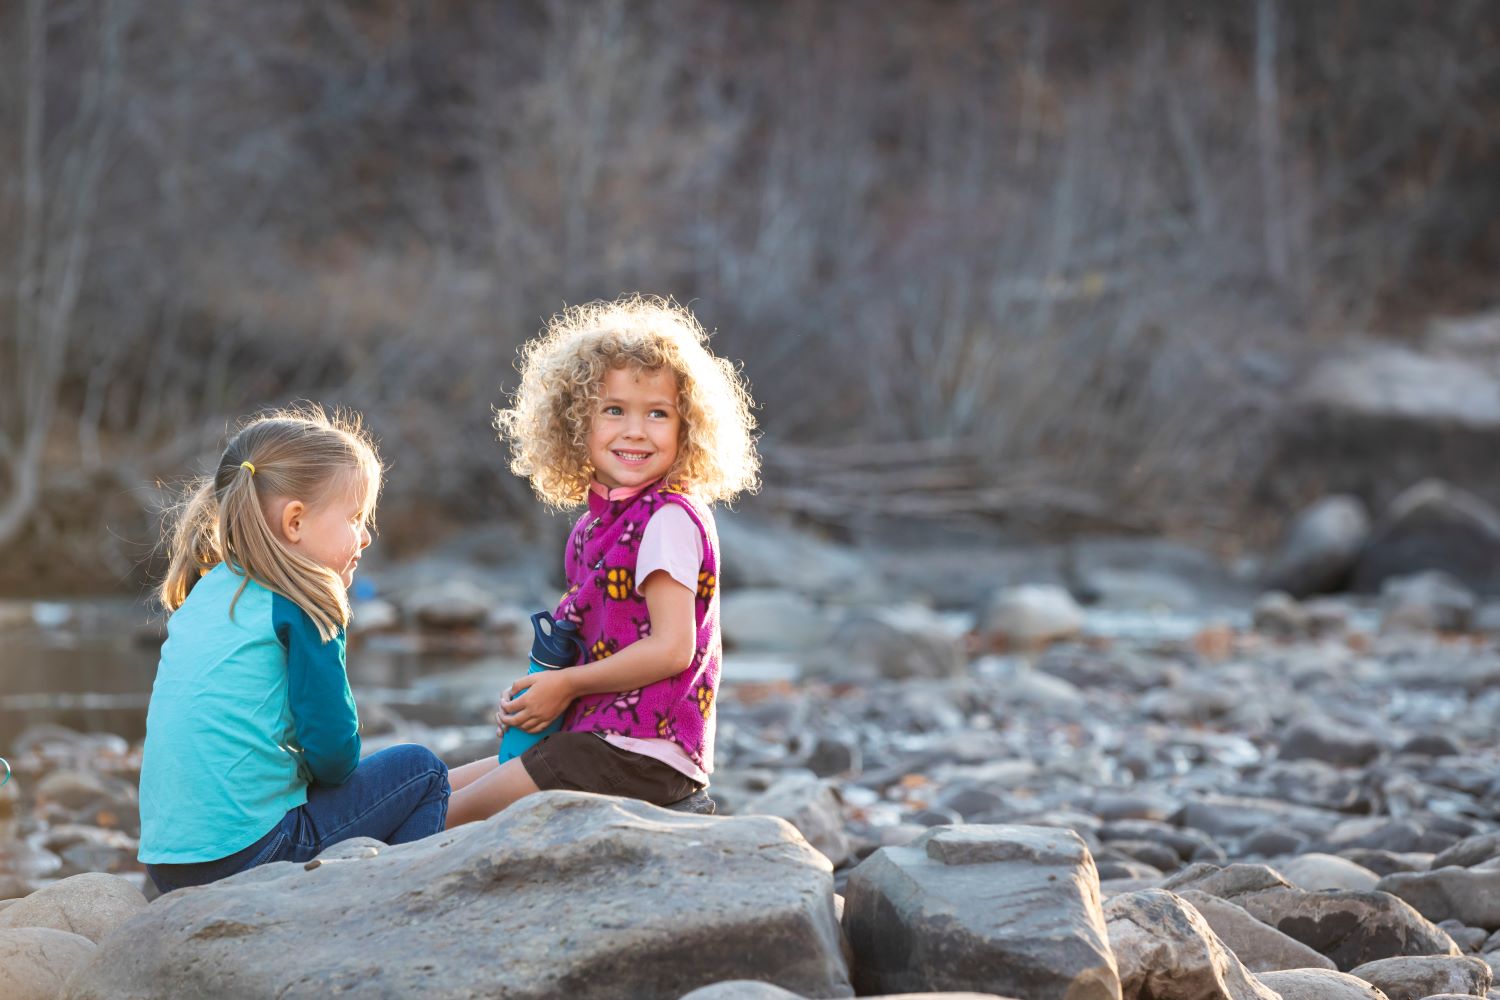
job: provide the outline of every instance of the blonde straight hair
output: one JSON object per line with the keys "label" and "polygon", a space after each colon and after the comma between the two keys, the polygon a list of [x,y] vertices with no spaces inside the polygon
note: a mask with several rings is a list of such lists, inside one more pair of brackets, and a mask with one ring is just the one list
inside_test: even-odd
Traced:
{"label": "blonde straight hair", "polygon": [[250,579],[296,603],[314,620],[325,643],[348,624],[350,612],[347,592],[337,574],[287,547],[267,518],[266,504],[274,498],[296,499],[313,506],[335,499],[346,489],[364,490],[364,507],[371,522],[384,473],[374,445],[356,413],[340,411],[330,414],[313,404],[253,416],[230,438],[213,474],[190,483],[181,502],[170,512],[165,530],[170,563],[157,595],[169,613],[180,607],[199,578],[221,563],[245,579],[231,604],[230,613]]}

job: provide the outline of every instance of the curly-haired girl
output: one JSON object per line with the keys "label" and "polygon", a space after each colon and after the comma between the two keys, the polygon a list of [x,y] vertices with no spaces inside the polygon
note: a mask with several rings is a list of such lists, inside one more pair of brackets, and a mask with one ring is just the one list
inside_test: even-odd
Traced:
{"label": "curly-haired girl", "polygon": [[568,309],[522,350],[520,387],[496,424],[513,453],[511,465],[551,507],[588,506],[569,536],[564,558],[568,587],[554,614],[577,623],[588,654],[580,666],[526,675],[512,684],[501,701],[496,723],[535,733],[563,714],[563,726],[511,761],[481,760],[453,770],[448,825],[482,819],[536,790],[562,788],[628,796],[660,804],[681,800],[706,787],[713,767],[714,703],[720,671],[719,546],[710,504],[758,487],[758,462],[752,435],[751,399],[736,367],[707,350],[707,335],[689,311],[666,299],[632,296]]}

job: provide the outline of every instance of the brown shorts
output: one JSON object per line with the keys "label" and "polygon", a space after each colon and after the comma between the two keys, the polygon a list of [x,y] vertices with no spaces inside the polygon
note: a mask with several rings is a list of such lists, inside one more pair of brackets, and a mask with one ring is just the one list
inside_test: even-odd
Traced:
{"label": "brown shorts", "polygon": [[521,754],[520,759],[528,774],[541,790],[575,790],[634,798],[659,805],[677,802],[704,787],[662,761],[618,748],[593,732],[557,732],[547,736]]}

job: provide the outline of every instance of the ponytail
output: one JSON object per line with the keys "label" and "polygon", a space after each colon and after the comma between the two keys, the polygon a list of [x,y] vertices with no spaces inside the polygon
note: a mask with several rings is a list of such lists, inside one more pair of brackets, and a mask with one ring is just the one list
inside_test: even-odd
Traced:
{"label": "ponytail", "polygon": [[184,499],[168,515],[167,546],[170,557],[169,568],[157,591],[158,600],[170,612],[180,607],[199,578],[222,560],[220,556],[218,507],[212,478],[205,477],[190,483]]}
{"label": "ponytail", "polygon": [[198,577],[220,563],[244,578],[230,611],[250,579],[298,604],[315,623],[326,642],[350,621],[348,594],[337,574],[284,545],[267,519],[265,501],[275,498],[299,499],[309,503],[323,502],[340,487],[363,486],[372,516],[383,473],[372,443],[356,416],[339,413],[331,417],[319,408],[310,406],[255,418],[234,435],[219,461],[214,475],[193,485],[188,498],[179,508],[171,534],[169,571],[158,592],[162,603],[170,612],[181,606]]}

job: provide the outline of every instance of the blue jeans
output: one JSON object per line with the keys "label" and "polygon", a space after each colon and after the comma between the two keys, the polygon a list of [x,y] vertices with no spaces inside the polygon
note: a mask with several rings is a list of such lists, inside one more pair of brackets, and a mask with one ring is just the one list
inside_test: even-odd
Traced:
{"label": "blue jeans", "polygon": [[288,812],[280,822],[252,845],[225,858],[201,863],[148,865],[147,872],[163,893],[182,887],[206,884],[276,860],[300,862],[312,859],[333,844],[356,837],[370,837],[392,845],[410,842],[443,830],[449,794],[448,769],[430,750],[420,745],[406,744],[386,748],[361,761],[352,775],[341,786],[310,784],[306,803]]}

